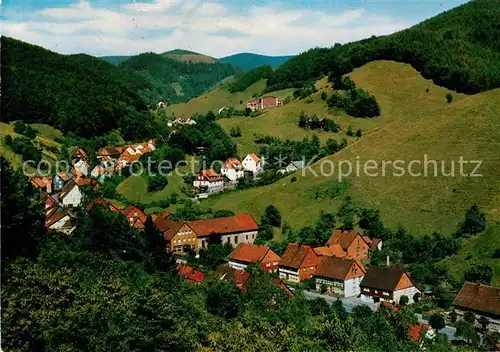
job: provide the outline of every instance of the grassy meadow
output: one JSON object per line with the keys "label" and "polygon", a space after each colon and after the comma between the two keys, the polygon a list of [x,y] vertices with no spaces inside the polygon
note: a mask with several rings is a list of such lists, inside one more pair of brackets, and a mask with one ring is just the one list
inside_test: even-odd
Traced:
{"label": "grassy meadow", "polygon": [[[268,204],[275,204],[281,212],[284,219],[294,226],[310,225],[316,219],[320,211],[336,211],[343,195],[351,195],[355,202],[380,209],[385,224],[394,227],[400,223],[416,235],[432,231],[451,232],[471,204],[477,203],[491,220],[500,220],[500,159],[500,145],[498,135],[498,112],[500,108],[500,89],[469,96],[452,92],[453,102],[448,104],[445,97],[449,91],[425,79],[409,65],[390,61],[375,61],[355,70],[350,75],[357,85],[375,95],[381,107],[381,116],[373,119],[359,119],[338,115],[336,119],[343,127],[351,123],[354,129],[361,128],[365,133],[360,139],[351,141],[350,145],[340,152],[325,159],[335,163],[345,160],[376,160],[379,164],[384,160],[422,161],[425,154],[430,160],[446,161],[446,170],[450,169],[451,159],[457,163],[461,155],[466,160],[482,160],[481,177],[442,177],[381,176],[373,177],[362,175],[348,179],[352,185],[343,194],[331,199],[314,197],[315,191],[337,187],[337,175],[315,177],[308,171],[304,176],[301,171],[294,174],[298,181],[291,183],[291,175],[269,186],[230,193],[200,202],[205,206],[217,209],[229,208],[237,212],[251,212],[259,218]],[[266,134],[293,134],[293,124],[301,109],[310,113],[326,111],[318,92],[310,105],[298,100],[282,107],[271,109],[257,119],[238,124],[243,132],[243,138],[257,131]],[[221,122],[227,129],[240,118]],[[255,148],[248,138],[244,148]],[[411,171],[418,173],[422,168],[417,164]],[[320,166],[317,162],[311,168],[317,172]],[[464,171],[471,172],[472,166],[466,166]]]}

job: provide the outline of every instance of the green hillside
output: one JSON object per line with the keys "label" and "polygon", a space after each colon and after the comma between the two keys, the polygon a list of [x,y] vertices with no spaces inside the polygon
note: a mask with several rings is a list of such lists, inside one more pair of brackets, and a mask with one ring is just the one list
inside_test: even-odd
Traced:
{"label": "green hillside", "polygon": [[493,280],[491,284],[495,286],[500,286],[500,259],[494,256],[494,252],[498,249],[500,249],[500,223],[493,223],[488,226],[485,232],[463,241],[461,248],[457,254],[451,257],[447,258],[441,262],[455,279],[459,280],[463,279],[464,273],[472,266],[478,264],[488,264],[492,266],[494,271]]}
{"label": "green hillside", "polygon": [[384,59],[409,63],[426,78],[431,79],[437,84],[463,93],[474,93],[500,87],[500,13],[500,1],[476,0],[441,14],[410,28],[385,37],[375,37],[343,45],[338,44],[328,49],[315,48],[293,58],[278,68],[268,82],[268,91],[296,86],[301,86],[326,74],[341,75],[351,72],[353,68],[359,67],[371,61]]}
{"label": "green hillside", "polygon": [[214,64],[218,61],[212,57],[202,54],[187,50],[181,49],[177,49],[169,51],[160,54],[168,58],[174,59],[182,62],[191,63],[199,63]]}
{"label": "green hillside", "polygon": [[129,59],[132,56],[102,56],[104,57],[99,57],[99,58],[108,62],[116,66],[117,66],[121,63]]}
{"label": "green hillside", "polygon": [[[498,177],[500,146],[498,142],[497,117],[496,113],[500,108],[500,89],[470,96],[453,93],[454,101],[447,105],[445,97],[448,91],[425,79],[409,65],[388,61],[376,61],[357,69],[350,75],[357,85],[375,95],[381,107],[382,115],[374,119],[357,119],[339,115],[338,120],[343,126],[351,121],[355,128],[361,127],[365,132],[359,140],[353,141],[350,146],[325,160],[336,162],[348,159],[354,161],[358,155],[361,161],[374,160],[380,164],[382,160],[421,160],[426,153],[429,159],[449,161],[456,160],[461,156],[466,160],[482,160],[482,177],[381,177],[362,176],[349,178],[351,185],[346,193],[361,203],[380,209],[384,222],[391,226],[401,223],[413,233],[422,233],[435,230],[449,233],[473,202],[477,202],[493,220],[500,220],[500,181]],[[315,219],[321,210],[334,211],[342,198],[315,198],[316,192],[336,187],[338,176],[315,177],[308,173],[304,176],[299,171],[292,176],[297,177],[297,182],[290,183],[292,175],[269,186],[230,193],[201,203],[219,210],[230,204],[233,210],[239,212],[249,211],[257,216],[261,216],[266,205],[275,204],[282,213],[283,218],[294,226],[310,225],[311,219]],[[308,103],[296,101],[282,107],[273,109],[258,118],[241,123],[237,118],[219,121],[226,129],[233,123],[241,125],[244,139],[254,131],[279,134],[291,138],[293,120],[300,110],[307,105],[319,110],[321,102]],[[320,164],[314,164],[313,169],[318,171]]]}
{"label": "green hillside", "polygon": [[140,91],[141,96],[150,104],[155,106],[158,101],[166,101],[170,104],[185,101],[195,97],[210,89],[226,77],[233,75],[235,71],[234,67],[229,64],[214,62],[215,63],[195,62],[169,57],[169,53],[163,54],[145,53],[133,57],[119,65],[120,68],[133,71],[145,79],[152,85],[153,89],[145,89]]}
{"label": "green hillside", "polygon": [[245,70],[250,70],[260,66],[269,65],[273,68],[276,68],[284,63],[295,56],[269,56],[251,53],[239,53],[236,54],[220,58],[220,61],[232,64],[234,66],[239,67]]}
{"label": "green hillside", "polygon": [[56,127],[66,133],[70,131],[85,137],[97,136],[117,127],[129,115],[146,108],[146,104],[136,92],[152,88],[151,83],[132,72],[116,67],[102,60],[86,55],[63,55],[7,37],[1,38],[2,79],[1,113],[2,121],[23,120],[29,123],[44,123]]}

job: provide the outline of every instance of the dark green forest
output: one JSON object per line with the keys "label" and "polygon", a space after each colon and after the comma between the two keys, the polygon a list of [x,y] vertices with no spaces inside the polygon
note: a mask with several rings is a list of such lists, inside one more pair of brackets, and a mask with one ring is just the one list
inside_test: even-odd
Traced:
{"label": "dark green forest", "polygon": [[129,115],[139,113],[146,108],[146,104],[136,92],[153,88],[149,82],[132,72],[118,68],[102,60],[86,55],[63,55],[7,37],[1,37],[2,80],[1,113],[2,121],[21,120],[30,123],[45,123],[56,127],[64,132],[73,132],[84,137],[99,135],[119,126],[121,121]]}
{"label": "dark green forest", "polygon": [[[189,63],[170,58],[160,54],[150,53],[145,53],[133,57],[121,63],[118,67],[134,71],[150,83],[153,89],[143,89],[139,92],[145,101],[152,105],[160,101],[166,101],[170,104],[186,101],[199,95],[213,87],[219,82],[226,77],[235,74],[235,68],[229,64],[216,62],[212,64],[204,63]],[[177,92],[173,84],[178,84],[182,92]]]}
{"label": "dark green forest", "polygon": [[220,61],[232,64],[233,66],[238,67],[245,70],[251,70],[258,67],[266,65],[270,65],[274,69],[278,67],[293,57],[294,56],[269,56],[251,53],[240,53],[228,56],[219,59]]}
{"label": "dark green forest", "polygon": [[471,94],[500,87],[500,13],[500,2],[496,0],[476,0],[441,14],[410,28],[388,36],[375,37],[343,45],[337,44],[330,48],[314,48],[291,59],[279,67],[268,81],[268,91],[292,87],[301,87],[309,82],[328,74],[339,76],[350,72],[354,69],[374,60],[393,60],[410,64],[426,78],[431,79],[437,84],[464,93]]}

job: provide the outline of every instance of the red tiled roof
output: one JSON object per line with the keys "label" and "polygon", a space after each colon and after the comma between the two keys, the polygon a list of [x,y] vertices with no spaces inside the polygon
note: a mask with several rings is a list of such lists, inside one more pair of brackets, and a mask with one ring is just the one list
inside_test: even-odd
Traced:
{"label": "red tiled roof", "polygon": [[257,163],[261,160],[260,159],[256,154],[252,152],[252,153],[247,154]]}
{"label": "red tiled roof", "polygon": [[390,309],[395,312],[399,311],[399,307],[398,306],[393,304],[389,302],[384,301],[383,303],[382,301],[379,308],[380,310],[380,307],[385,307]]}
{"label": "red tiled roof", "polygon": [[153,214],[152,217],[153,222],[155,222],[160,219],[167,219],[171,214],[170,212],[166,211],[158,214]]}
{"label": "red tiled roof", "polygon": [[228,158],[225,162],[222,167],[224,169],[232,169],[239,170],[243,169],[243,167],[239,159],[235,158]]}
{"label": "red tiled roof", "polygon": [[339,258],[332,256],[328,256],[323,258],[321,262],[316,269],[315,276],[318,276],[335,279],[344,281],[347,277],[353,266],[355,265],[359,266],[358,270],[359,274],[354,277],[359,277],[364,275],[364,267],[357,263],[352,259],[345,259]]}
{"label": "red tiled roof", "polygon": [[296,269],[300,268],[306,256],[313,249],[309,246],[305,245],[299,245],[296,243],[289,243],[279,262],[280,266],[288,267]]}
{"label": "red tiled roof", "polygon": [[272,278],[272,282],[276,284],[279,287],[285,291],[290,297],[294,297],[295,295],[288,287],[283,281],[277,278]]}
{"label": "red tiled roof", "polygon": [[252,215],[246,213],[244,214],[239,214],[232,216],[212,219],[198,220],[188,222],[189,226],[197,233],[199,237],[208,236],[214,234],[220,234],[220,235],[233,233],[237,233],[249,231],[258,231],[258,226]]}
{"label": "red tiled roof", "polygon": [[120,213],[119,209],[110,202],[102,199],[96,199],[94,200],[93,200],[87,205],[86,210],[88,211],[94,207],[96,205],[100,205],[106,207],[112,211],[116,213]]}
{"label": "red tiled roof", "polygon": [[38,177],[31,179],[31,183],[37,188],[44,188],[46,187],[46,183],[42,181],[42,179]]}
{"label": "red tiled roof", "polygon": [[61,211],[53,213],[51,216],[46,219],[45,223],[45,227],[48,228],[69,214],[67,212],[66,210],[61,210]]}
{"label": "red tiled roof", "polygon": [[244,291],[247,291],[247,287],[245,285],[249,278],[250,278],[250,274],[244,270],[239,270],[226,265],[222,265],[217,268],[216,272],[220,277],[220,279],[232,282],[239,288]]}
{"label": "red tiled roof", "polygon": [[92,183],[92,179],[91,178],[76,176],[75,176],[71,179],[79,186],[86,186]]}
{"label": "red tiled roof", "polygon": [[127,217],[127,221],[132,225],[135,223],[136,219],[139,219],[143,224],[147,221],[147,216],[138,207],[133,205],[130,205],[121,212]]}
{"label": "red tiled roof", "polygon": [[251,263],[259,263],[263,260],[266,255],[268,251],[270,251],[269,247],[245,243],[240,243],[228,256],[229,259],[237,260],[242,262]]}
{"label": "red tiled roof", "polygon": [[453,302],[454,306],[474,311],[492,314],[500,317],[500,288],[497,287],[469,282],[465,282],[460,291]]}
{"label": "red tiled roof", "polygon": [[167,219],[157,219],[155,222],[156,227],[162,232],[166,241],[171,241],[174,236],[176,235],[179,230],[179,229],[186,223],[182,221],[178,221]]}
{"label": "red tiled roof", "polygon": [[65,182],[69,180],[69,177],[66,172],[60,172],[57,174],[61,180]]}
{"label": "red tiled roof", "polygon": [[376,248],[378,244],[383,240],[379,238],[371,238],[367,236],[362,236],[363,240],[368,244],[371,249]]}
{"label": "red tiled roof", "polygon": [[202,271],[197,270],[190,266],[182,264],[178,264],[177,269],[177,270],[181,276],[182,276],[190,282],[197,283],[203,283],[205,279],[205,275]]}
{"label": "red tiled roof", "polygon": [[411,340],[419,342],[421,338],[421,332],[422,330],[426,331],[430,329],[432,327],[428,324],[420,323],[417,324],[412,326],[408,329],[408,335]]}
{"label": "red tiled roof", "polygon": [[340,244],[334,244],[330,246],[317,247],[313,249],[316,254],[322,256],[334,256],[340,258],[344,258],[346,255]]}
{"label": "red tiled roof", "polygon": [[327,243],[327,245],[340,244],[344,250],[347,250],[351,244],[358,235],[360,235],[359,233],[353,230],[347,230],[335,229],[333,233]]}
{"label": "red tiled roof", "polygon": [[84,159],[88,158],[88,156],[86,152],[81,148],[78,148],[76,152],[78,154],[83,158],[86,158]]}

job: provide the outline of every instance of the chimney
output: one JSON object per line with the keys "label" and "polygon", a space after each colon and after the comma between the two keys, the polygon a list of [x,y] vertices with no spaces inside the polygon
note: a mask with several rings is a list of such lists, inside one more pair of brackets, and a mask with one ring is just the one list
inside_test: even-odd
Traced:
{"label": "chimney", "polygon": [[387,255],[386,260],[386,266],[389,267],[390,265],[390,257],[391,256]]}

